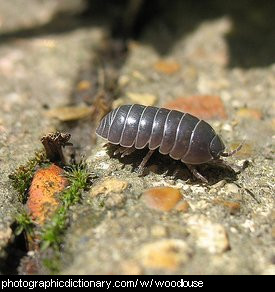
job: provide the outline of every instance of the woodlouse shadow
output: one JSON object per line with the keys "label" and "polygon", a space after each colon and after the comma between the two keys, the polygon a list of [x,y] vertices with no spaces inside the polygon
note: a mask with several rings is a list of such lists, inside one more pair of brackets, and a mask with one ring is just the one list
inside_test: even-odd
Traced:
{"label": "woodlouse shadow", "polygon": [[232,29],[225,35],[229,56],[228,67],[240,67],[247,68],[268,66],[274,62],[274,49],[275,43],[272,37],[273,33],[275,8],[274,1],[270,0],[264,2],[247,0],[232,1],[220,0],[207,0],[203,1],[181,0],[170,1],[166,0],[120,0],[114,1],[86,0],[82,11],[57,11],[48,22],[32,27],[23,27],[16,30],[1,33],[0,45],[11,40],[29,38],[47,35],[63,34],[84,27],[99,26],[108,28],[113,37],[126,40],[135,39],[151,46],[161,55],[168,55],[175,46],[179,40],[196,30],[199,25],[205,21],[215,20],[225,16],[229,17],[232,23]]}
{"label": "woodlouse shadow", "polygon": [[[164,177],[173,177],[175,180],[178,179],[182,180],[189,184],[203,184],[203,182],[195,178],[188,169],[185,164],[179,161],[174,160],[167,155],[163,155],[156,151],[155,151],[151,158],[145,166],[143,176],[147,175],[151,172],[160,175],[164,175]],[[210,185],[214,184],[222,180],[231,181],[237,180],[237,173],[233,170],[228,168],[224,168],[218,165],[212,164],[203,164],[197,166],[198,171],[207,179]],[[110,144],[106,144],[107,152],[110,157],[116,159],[121,163],[125,165],[132,165],[132,172],[137,172],[137,169],[143,158],[147,154],[148,149],[135,150],[131,155],[122,158],[119,154],[114,156],[114,152],[118,149],[119,146]]]}

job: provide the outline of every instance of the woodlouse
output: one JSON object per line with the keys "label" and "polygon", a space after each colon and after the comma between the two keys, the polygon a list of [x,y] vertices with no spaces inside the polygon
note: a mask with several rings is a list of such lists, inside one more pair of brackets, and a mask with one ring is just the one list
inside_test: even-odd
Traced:
{"label": "woodlouse", "polygon": [[97,135],[105,139],[110,143],[122,146],[114,154],[121,153],[122,157],[130,154],[136,149],[142,149],[148,146],[149,150],[139,166],[139,172],[142,173],[145,165],[153,153],[157,149],[162,154],[168,154],[171,158],[182,161],[196,177],[205,182],[208,181],[197,170],[195,165],[211,162],[226,165],[224,161],[220,159],[220,156],[230,156],[239,151],[242,145],[236,149],[228,153],[224,152],[225,148],[224,144],[221,139],[215,132],[213,128],[206,122],[190,114],[163,108],[135,104],[131,105],[123,105],[109,112],[101,121],[96,130]]}

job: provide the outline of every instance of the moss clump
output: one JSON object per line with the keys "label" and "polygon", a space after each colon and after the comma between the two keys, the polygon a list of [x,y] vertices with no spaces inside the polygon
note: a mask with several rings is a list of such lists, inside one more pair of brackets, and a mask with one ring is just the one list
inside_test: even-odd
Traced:
{"label": "moss clump", "polygon": [[15,235],[17,236],[21,234],[24,231],[27,235],[32,236],[34,233],[34,229],[35,225],[34,223],[28,214],[24,211],[22,213],[18,214],[16,218],[15,219],[17,224],[17,228],[15,230]]}
{"label": "moss clump", "polygon": [[81,164],[71,166],[66,168],[65,174],[69,181],[70,186],[66,189],[60,194],[59,198],[61,202],[61,206],[56,212],[50,220],[45,226],[42,231],[41,249],[44,250],[50,246],[59,251],[62,241],[62,237],[67,227],[68,212],[70,207],[75,204],[79,202],[81,198],[81,192],[89,186],[89,182],[90,174],[85,163],[79,163]]}
{"label": "moss clump", "polygon": [[[65,175],[69,182],[69,186],[58,195],[61,205],[45,225],[40,229],[32,220],[25,210],[16,217],[17,229],[16,227],[15,235],[19,235],[20,233],[24,232],[28,242],[32,244],[34,237],[40,241],[41,252],[50,247],[44,255],[46,256],[43,260],[44,265],[50,272],[55,274],[58,273],[60,264],[60,247],[63,240],[63,236],[68,225],[69,208],[80,201],[82,191],[88,188],[90,183],[90,175],[86,164],[82,162],[82,163],[66,167],[64,176]],[[24,205],[28,198],[28,192],[35,172],[37,168],[47,166],[50,162],[47,158],[45,152],[41,151],[36,153],[34,158],[29,160],[24,166],[21,166],[9,176],[15,189],[19,192],[19,199]],[[50,257],[48,252],[53,255]]]}
{"label": "moss clump", "polygon": [[19,195],[19,201],[24,204],[27,200],[28,195],[27,192],[31,184],[32,179],[37,166],[41,166],[49,163],[49,161],[46,156],[45,151],[40,151],[35,153],[35,157],[29,160],[26,164],[21,166],[12,173],[9,176],[12,182],[13,187],[18,191]]}

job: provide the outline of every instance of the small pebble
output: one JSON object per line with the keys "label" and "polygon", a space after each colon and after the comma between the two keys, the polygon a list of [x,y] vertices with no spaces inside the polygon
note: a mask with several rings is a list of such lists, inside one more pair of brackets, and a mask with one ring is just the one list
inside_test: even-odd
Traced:
{"label": "small pebble", "polygon": [[105,162],[101,162],[100,164],[99,162],[99,167],[101,170],[105,170],[109,169],[110,165],[110,164]]}
{"label": "small pebble", "polygon": [[121,180],[114,178],[108,178],[101,182],[92,188],[90,192],[90,195],[93,197],[101,194],[108,195],[112,193],[120,193],[126,189],[128,185],[128,182],[123,180]]}
{"label": "small pebble", "polygon": [[121,75],[118,80],[118,83],[121,88],[125,87],[130,81],[130,78],[126,75]]}
{"label": "small pebble", "polygon": [[197,95],[199,96],[180,97],[169,102],[164,105],[165,108],[187,112],[196,116],[203,119],[226,119],[227,116],[224,105],[220,97],[219,96]]}
{"label": "small pebble", "polygon": [[184,200],[182,200],[176,205],[175,210],[183,212],[187,212],[189,210],[190,206],[188,202]]}
{"label": "small pebble", "polygon": [[219,205],[223,206],[229,210],[230,214],[235,214],[240,211],[241,206],[240,203],[236,202],[223,200],[217,199],[216,198],[213,202],[218,205]]}
{"label": "small pebble", "polygon": [[154,67],[157,72],[163,73],[169,75],[173,74],[179,71],[180,70],[180,66],[177,62],[173,61],[164,60],[160,60],[154,64]]}
{"label": "small pebble", "polygon": [[169,211],[175,207],[178,202],[182,199],[182,196],[179,190],[175,188],[169,187],[155,187],[157,188],[153,188],[149,189],[143,193],[142,198],[145,203],[147,207],[158,210],[163,211]]}
{"label": "small pebble", "polygon": [[97,152],[94,156],[96,158],[100,158],[106,156],[107,154],[106,150],[101,150]]}
{"label": "small pebble", "polygon": [[92,109],[91,107],[83,106],[70,106],[72,107],[67,106],[69,107],[65,107],[55,108],[50,110],[46,112],[46,116],[50,118],[55,118],[63,122],[73,121],[81,119],[91,115],[92,111]]}
{"label": "small pebble", "polygon": [[125,99],[123,98],[118,98],[114,100],[112,104],[112,109],[115,109],[119,107],[120,106],[124,105],[125,103]]}
{"label": "small pebble", "polygon": [[115,193],[109,196],[108,197],[105,202],[105,206],[108,208],[118,207],[122,207],[124,204],[125,200],[125,196],[123,194],[119,193]]}
{"label": "small pebble", "polygon": [[134,103],[141,104],[147,106],[151,106],[155,105],[156,101],[157,101],[157,97],[155,95],[148,93],[141,93],[127,92],[126,94],[130,99],[132,103]]}
{"label": "small pebble", "polygon": [[146,79],[146,77],[139,71],[135,70],[132,72],[132,76],[137,79],[141,81],[145,81]]}
{"label": "small pebble", "polygon": [[225,229],[221,224],[213,223],[205,218],[201,218],[197,216],[194,216],[189,218],[188,222],[187,222],[190,235],[194,237],[198,247],[206,249],[209,253],[213,254],[217,254],[222,253],[230,249],[230,246],[227,233]]}
{"label": "small pebble", "polygon": [[226,123],[226,125],[225,123],[222,127],[222,130],[229,132],[233,132],[231,131],[233,130],[231,125]]}
{"label": "small pebble", "polygon": [[262,112],[260,110],[251,108],[242,108],[236,113],[237,115],[238,116],[242,118],[249,119],[261,120],[262,118]]}
{"label": "small pebble", "polygon": [[213,187],[210,188],[220,189],[226,184],[226,180],[222,180],[217,183],[211,186]]}
{"label": "small pebble", "polygon": [[228,194],[237,194],[239,192],[239,188],[236,184],[232,183],[228,183],[223,187],[225,188],[225,192]]}
{"label": "small pebble", "polygon": [[186,263],[190,257],[190,250],[186,243],[182,240],[178,239],[164,239],[143,245],[141,249],[138,253],[138,258],[143,266],[146,268],[161,269],[173,270],[179,267],[179,265]]}
{"label": "small pebble", "polygon": [[91,88],[91,82],[87,80],[81,80],[77,85],[77,90],[79,91],[83,91],[87,90]]}
{"label": "small pebble", "polygon": [[154,237],[165,237],[167,234],[167,229],[163,226],[159,225],[155,225],[151,227],[151,235]]}

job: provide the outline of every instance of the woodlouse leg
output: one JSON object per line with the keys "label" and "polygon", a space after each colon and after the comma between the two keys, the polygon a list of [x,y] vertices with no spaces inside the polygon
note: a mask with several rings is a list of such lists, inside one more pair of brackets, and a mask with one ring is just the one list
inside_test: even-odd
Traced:
{"label": "woodlouse leg", "polygon": [[121,157],[123,158],[125,156],[129,155],[135,151],[136,149],[133,147],[129,148],[126,148],[125,151],[122,152]]}
{"label": "woodlouse leg", "polygon": [[180,172],[180,168],[178,168],[174,170],[173,175],[175,177],[177,177],[178,176]]}
{"label": "woodlouse leg", "polygon": [[122,153],[128,149],[122,146],[119,147],[119,148],[115,150],[113,154],[116,156],[117,155]]}
{"label": "woodlouse leg", "polygon": [[199,173],[195,166],[190,164],[186,164],[187,167],[194,176],[198,179],[206,183],[208,183],[208,180]]}
{"label": "woodlouse leg", "polygon": [[132,147],[130,148],[121,146],[121,147],[118,148],[114,153],[114,155],[121,154],[122,159],[125,156],[129,155],[136,150],[134,147]]}
{"label": "woodlouse leg", "polygon": [[154,150],[149,150],[145,157],[143,159],[138,168],[138,172],[139,176],[142,176],[143,174],[144,168],[146,164],[154,152]]}

